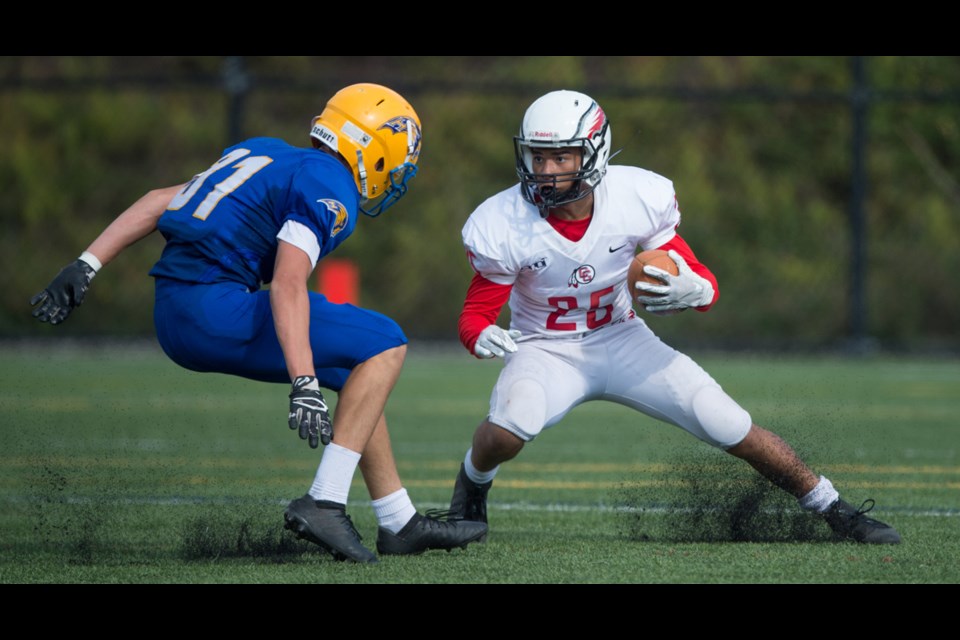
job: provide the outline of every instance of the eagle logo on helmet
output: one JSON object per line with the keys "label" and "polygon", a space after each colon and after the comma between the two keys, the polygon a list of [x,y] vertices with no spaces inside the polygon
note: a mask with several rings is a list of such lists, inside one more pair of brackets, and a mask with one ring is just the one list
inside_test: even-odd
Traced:
{"label": "eagle logo on helmet", "polygon": [[348,214],[344,205],[335,199],[320,199],[316,201],[323,204],[326,209],[335,216],[334,223],[330,233],[330,237],[334,237],[346,227],[348,219]]}
{"label": "eagle logo on helmet", "polygon": [[413,142],[410,153],[409,161],[416,162],[420,153],[422,136],[421,130],[416,121],[406,116],[397,116],[383,123],[378,129],[390,129],[394,134],[407,133],[408,130],[413,132]]}

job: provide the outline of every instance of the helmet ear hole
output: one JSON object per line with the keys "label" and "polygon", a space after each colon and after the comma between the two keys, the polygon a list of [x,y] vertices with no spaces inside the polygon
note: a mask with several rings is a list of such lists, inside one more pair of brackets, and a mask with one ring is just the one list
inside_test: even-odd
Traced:
{"label": "helmet ear hole", "polygon": [[382,172],[384,171],[385,163],[385,159],[382,157],[376,162],[375,166],[375,170],[378,172]]}

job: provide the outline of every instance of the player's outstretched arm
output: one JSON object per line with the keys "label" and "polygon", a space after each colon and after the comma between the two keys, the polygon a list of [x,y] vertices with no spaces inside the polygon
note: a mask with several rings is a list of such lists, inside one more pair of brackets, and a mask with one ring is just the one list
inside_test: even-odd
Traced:
{"label": "player's outstretched arm", "polygon": [[150,191],[118,216],[76,260],[65,266],[45,288],[31,298],[30,303],[34,308],[32,315],[39,320],[55,325],[64,321],[74,309],[81,305],[93,278],[100,269],[126,248],[153,232],[157,227],[158,220],[175,194],[181,189],[181,185]]}
{"label": "player's outstretched arm", "polygon": [[155,231],[160,217],[164,212],[172,199],[185,186],[181,184],[169,187],[153,190],[144,195],[122,213],[96,238],[86,251],[96,256],[103,265],[108,264],[125,249]]}

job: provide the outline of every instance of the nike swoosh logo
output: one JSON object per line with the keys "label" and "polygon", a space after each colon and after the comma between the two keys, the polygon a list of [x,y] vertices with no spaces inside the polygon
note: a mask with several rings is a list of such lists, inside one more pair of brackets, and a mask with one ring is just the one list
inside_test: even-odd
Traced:
{"label": "nike swoosh logo", "polygon": [[609,247],[608,250],[611,253],[615,252],[627,246],[628,246],[629,243],[627,243],[615,248],[613,247]]}

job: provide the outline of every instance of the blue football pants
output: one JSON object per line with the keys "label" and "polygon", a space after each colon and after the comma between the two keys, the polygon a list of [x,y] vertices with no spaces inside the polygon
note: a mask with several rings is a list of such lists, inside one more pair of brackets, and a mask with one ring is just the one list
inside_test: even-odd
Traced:
{"label": "blue football pants", "polygon": [[[158,340],[165,353],[178,365],[197,372],[218,372],[266,382],[291,382],[274,326],[269,290],[262,289],[252,293],[239,283],[190,284],[157,278],[154,317]],[[316,375],[321,386],[339,392],[353,368],[377,354],[406,343],[407,337],[395,321],[380,313],[348,304],[334,304],[320,293],[310,292],[310,338]]]}

